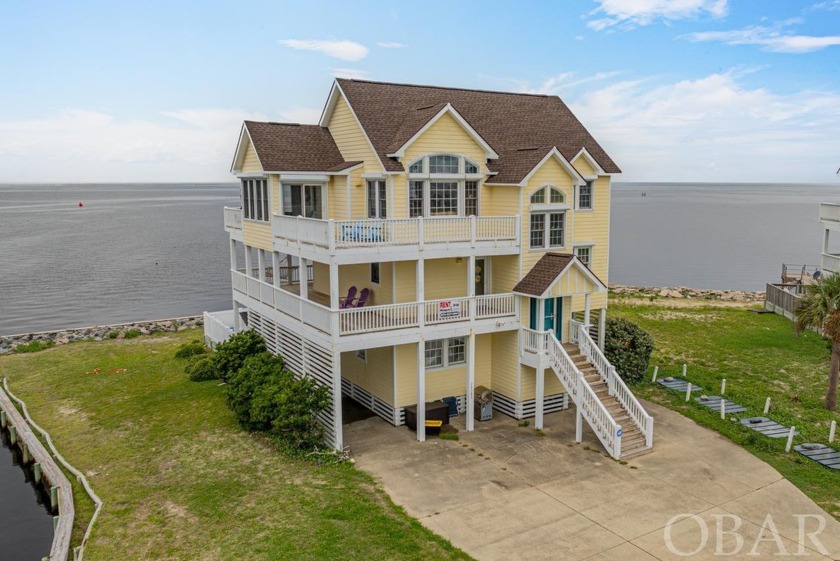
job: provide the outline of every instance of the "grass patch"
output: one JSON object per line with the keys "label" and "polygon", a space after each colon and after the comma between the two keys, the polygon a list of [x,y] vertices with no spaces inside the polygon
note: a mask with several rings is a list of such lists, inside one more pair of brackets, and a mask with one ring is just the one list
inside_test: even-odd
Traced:
{"label": "grass patch", "polygon": [[[0,376],[8,376],[11,389],[26,402],[34,419],[50,432],[62,454],[88,477],[105,504],[87,549],[85,560],[140,559],[191,560],[358,559],[470,559],[396,507],[370,477],[347,464],[324,465],[285,456],[265,437],[241,431],[227,405],[223,387],[216,381],[191,383],[173,352],[199,333],[193,329],[179,333],[64,345],[36,355],[0,356]],[[77,513],[75,536],[77,544],[94,509],[80,487],[74,484]]]}
{"label": "grass patch", "polygon": [[26,344],[18,345],[13,352],[17,353],[22,354],[39,352],[53,347],[55,346],[55,342],[50,340],[46,341],[34,340]]}
{"label": "grass patch", "polygon": [[651,334],[656,344],[645,381],[633,385],[633,390],[638,396],[677,411],[703,425],[716,430],[771,465],[824,509],[840,520],[840,479],[837,474],[793,452],[785,453],[785,439],[769,439],[731,420],[731,416],[722,421],[719,414],[693,401],[701,394],[693,394],[691,402],[685,403],[684,395],[650,382],[654,365],[660,365],[658,377],[681,376],[682,363],[688,364],[688,380],[703,388],[702,394],[719,396],[722,380],[726,379],[726,398],[747,407],[748,411],[737,417],[761,416],[766,398],[771,397],[772,405],[769,417],[786,426],[794,425],[801,434],[793,443],[827,442],[829,427],[832,420],[840,421],[840,414],[826,411],[824,407],[830,352],[826,342],[814,332],[795,334],[790,321],[772,314],[754,314],[743,308],[723,307],[708,303],[692,306],[669,307],[620,300],[609,307],[612,314],[636,322]]}

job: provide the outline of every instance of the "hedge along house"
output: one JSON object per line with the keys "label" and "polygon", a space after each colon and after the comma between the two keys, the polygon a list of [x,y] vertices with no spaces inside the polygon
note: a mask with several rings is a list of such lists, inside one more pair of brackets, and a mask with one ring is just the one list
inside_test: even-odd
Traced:
{"label": "hedge along house", "polygon": [[[334,82],[318,125],[244,122],[231,169],[242,184],[242,208],[225,208],[224,216],[230,242],[235,329],[253,328],[263,335],[271,351],[283,355],[292,371],[310,376],[332,388],[332,404],[321,416],[330,446],[342,448],[341,397],[347,394],[393,425],[404,424],[406,407],[455,395],[463,411],[478,384],[493,390],[495,410],[518,419],[534,416],[536,428],[542,428],[544,414],[575,404],[578,435],[586,421],[614,458],[644,452],[652,447],[652,421],[601,352],[606,314],[611,175],[621,171],[558,97],[338,79]],[[425,407],[419,407],[417,439],[424,440]],[[474,428],[473,415],[466,415],[466,431]]]}

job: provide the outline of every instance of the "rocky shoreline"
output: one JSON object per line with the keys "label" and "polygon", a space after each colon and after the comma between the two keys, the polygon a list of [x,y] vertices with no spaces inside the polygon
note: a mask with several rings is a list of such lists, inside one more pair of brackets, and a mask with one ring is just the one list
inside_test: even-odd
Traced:
{"label": "rocky shoreline", "polygon": [[690,299],[754,303],[759,303],[765,300],[765,291],[746,291],[703,289],[690,288],[682,286],[674,287],[628,286],[610,283],[609,288],[612,293],[634,297],[647,298],[655,297],[677,299]]}
{"label": "rocky shoreline", "polygon": [[72,342],[88,340],[99,341],[105,339],[122,339],[133,336],[164,332],[175,332],[203,326],[203,316],[187,316],[183,317],[111,325],[64,329],[25,334],[0,335],[0,354],[12,352],[19,346],[29,344],[36,341],[46,344],[62,345]]}

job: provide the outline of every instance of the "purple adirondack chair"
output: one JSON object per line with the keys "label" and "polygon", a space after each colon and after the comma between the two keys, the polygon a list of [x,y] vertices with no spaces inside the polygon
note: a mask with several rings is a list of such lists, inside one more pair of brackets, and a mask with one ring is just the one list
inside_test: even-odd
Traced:
{"label": "purple adirondack chair", "polygon": [[351,307],[358,308],[362,308],[365,304],[367,300],[370,293],[370,288],[364,288],[360,293],[359,297],[355,305]]}
{"label": "purple adirondack chair", "polygon": [[354,284],[354,286],[349,287],[347,296],[340,302],[339,309],[345,309],[354,307],[353,303],[356,298],[357,288]]}

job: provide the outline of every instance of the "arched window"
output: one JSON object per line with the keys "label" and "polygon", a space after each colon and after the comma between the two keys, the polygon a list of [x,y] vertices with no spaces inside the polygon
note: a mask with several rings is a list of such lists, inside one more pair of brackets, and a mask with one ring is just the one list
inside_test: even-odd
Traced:
{"label": "arched window", "polygon": [[529,243],[531,249],[547,249],[565,246],[565,215],[568,208],[565,204],[565,195],[563,191],[550,185],[542,187],[533,193],[530,198],[531,205],[530,210]]}
{"label": "arched window", "polygon": [[454,154],[427,154],[417,159],[408,166],[409,182],[409,217],[430,216],[469,216],[478,214],[479,182],[482,178],[479,165],[465,156]]}

